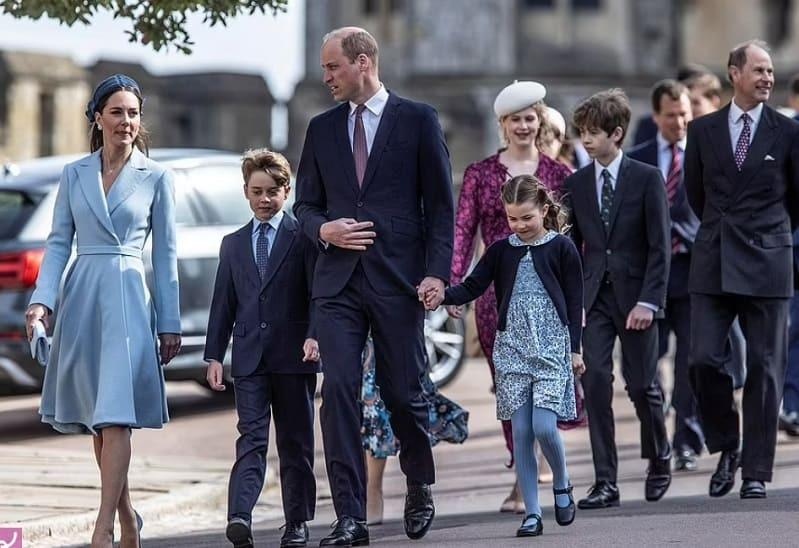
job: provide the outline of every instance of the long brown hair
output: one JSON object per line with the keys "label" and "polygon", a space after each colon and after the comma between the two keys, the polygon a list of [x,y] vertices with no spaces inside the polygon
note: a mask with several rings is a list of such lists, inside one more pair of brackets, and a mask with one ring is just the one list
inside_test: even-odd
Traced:
{"label": "long brown hair", "polygon": [[[96,107],[95,112],[102,112],[111,96],[118,91],[127,91],[132,93],[137,97],[139,104],[139,114],[142,115],[142,111],[143,99],[139,90],[132,87],[120,87],[109,93],[108,93]],[[139,130],[134,145],[140,149],[145,155],[149,155],[150,134],[142,122],[139,123]],[[103,134],[97,126],[96,121],[92,121],[90,127],[90,151],[94,152],[103,146]]]}
{"label": "long brown hair", "polygon": [[549,206],[543,222],[544,229],[562,232],[566,224],[567,217],[560,204],[553,199],[550,192],[540,179],[532,175],[525,174],[513,177],[501,187],[501,196],[503,203],[508,205],[513,204],[532,203],[543,210],[544,206]]}

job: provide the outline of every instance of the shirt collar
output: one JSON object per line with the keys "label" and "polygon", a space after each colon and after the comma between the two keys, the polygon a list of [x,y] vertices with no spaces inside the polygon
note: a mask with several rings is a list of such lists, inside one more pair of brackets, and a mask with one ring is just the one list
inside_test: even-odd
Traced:
{"label": "shirt collar", "polygon": [[[730,102],[729,121],[731,124],[735,124],[739,123],[740,118],[744,111],[733,101]],[[746,112],[755,124],[759,121],[763,108],[763,102],[759,103],[753,108]]]}
{"label": "shirt collar", "polygon": [[613,181],[618,180],[618,174],[623,154],[621,150],[619,150],[617,156],[611,162],[608,166],[602,166],[597,159],[594,160],[595,176],[596,180],[601,180],[602,175],[602,171],[606,169],[610,174]]}
{"label": "shirt collar", "polygon": [[[383,85],[381,84],[377,92],[369,99],[364,103],[367,110],[376,116],[380,117],[386,105],[389,97],[389,94]],[[351,101],[349,102],[350,108],[349,115],[353,116],[358,105]]]}
{"label": "shirt collar", "polygon": [[[269,221],[265,222],[276,232],[277,231],[284,216],[284,211],[280,209]],[[253,226],[252,233],[255,234],[257,233],[262,222],[253,216]]]}
{"label": "shirt collar", "polygon": [[[671,149],[671,145],[663,136],[659,130],[656,136],[658,151],[669,150]],[[687,138],[685,137],[677,142],[678,148],[680,151],[684,151],[686,147]]]}

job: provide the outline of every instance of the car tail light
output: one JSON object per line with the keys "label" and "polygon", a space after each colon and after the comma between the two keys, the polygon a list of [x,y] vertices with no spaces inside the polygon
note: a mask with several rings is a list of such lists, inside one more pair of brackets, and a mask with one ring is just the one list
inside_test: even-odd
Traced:
{"label": "car tail light", "polygon": [[6,253],[0,253],[0,289],[24,289],[34,287],[44,255],[44,249],[35,249],[20,252]]}

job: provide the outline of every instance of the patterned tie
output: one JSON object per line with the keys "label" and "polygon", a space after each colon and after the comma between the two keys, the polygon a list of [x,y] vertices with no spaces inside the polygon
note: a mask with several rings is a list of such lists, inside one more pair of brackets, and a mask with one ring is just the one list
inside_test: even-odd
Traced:
{"label": "patterned tie", "polygon": [[366,105],[357,105],[355,112],[355,123],[353,139],[353,153],[355,164],[357,178],[359,186],[362,185],[368,158],[368,154],[366,138],[362,115]]}
{"label": "patterned tie", "polygon": [[[682,169],[679,150],[677,142],[671,145],[671,160],[669,170],[666,181],[666,188],[668,203],[670,208],[674,205],[674,201],[682,175]],[[671,246],[672,255],[683,249],[680,238],[672,231]]]}
{"label": "patterned tie", "polygon": [[611,177],[607,169],[603,169],[601,173],[603,180],[601,195],[601,201],[600,216],[605,227],[606,233],[609,231],[610,217],[610,212],[613,200],[614,189],[611,183]]}
{"label": "patterned tie", "polygon": [[267,264],[269,253],[269,249],[268,245],[269,241],[269,233],[271,226],[267,223],[261,223],[258,228],[258,234],[256,242],[256,261],[261,281],[263,282],[266,276]]}
{"label": "patterned tie", "polygon": [[743,122],[743,127],[736,145],[734,157],[735,157],[735,161],[738,171],[741,171],[741,167],[745,160],[749,150],[751,135],[751,130],[750,123],[752,120],[747,113],[743,113],[740,118]]}

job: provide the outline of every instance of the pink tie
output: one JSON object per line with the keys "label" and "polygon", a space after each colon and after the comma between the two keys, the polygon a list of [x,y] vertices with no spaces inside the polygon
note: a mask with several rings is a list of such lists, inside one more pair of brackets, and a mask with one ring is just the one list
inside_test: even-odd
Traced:
{"label": "pink tie", "polygon": [[357,105],[355,112],[355,123],[353,139],[353,153],[357,178],[359,186],[363,184],[364,177],[368,158],[367,146],[365,132],[362,115],[366,105]]}
{"label": "pink tie", "polygon": [[[674,199],[676,195],[681,177],[681,170],[682,170],[678,146],[676,142],[671,145],[671,161],[666,181],[666,189],[669,207],[674,206]],[[679,237],[672,230],[671,247],[672,255],[682,250],[682,243]]]}

